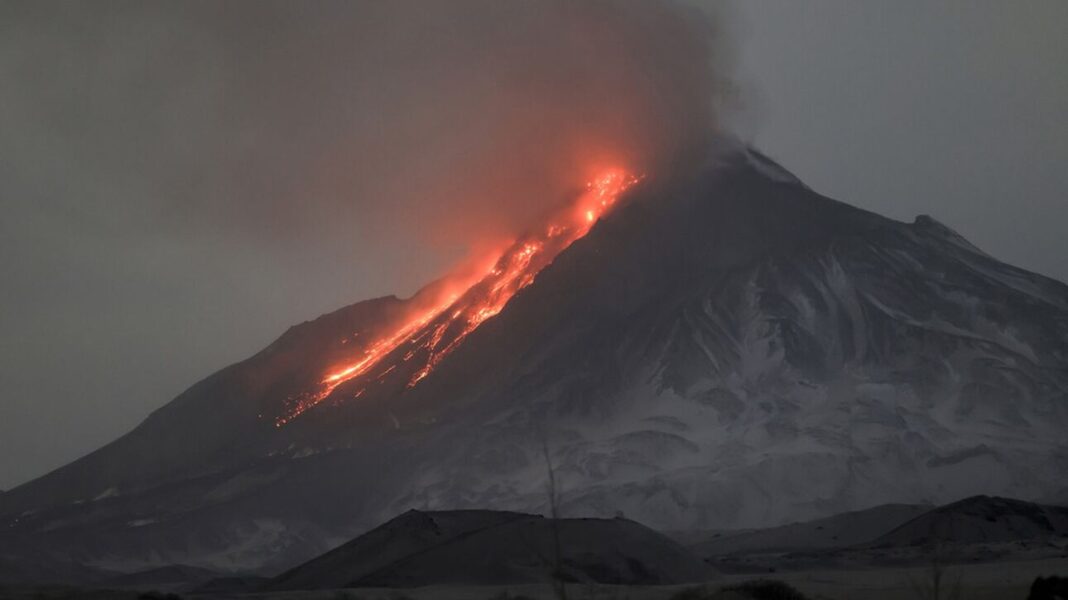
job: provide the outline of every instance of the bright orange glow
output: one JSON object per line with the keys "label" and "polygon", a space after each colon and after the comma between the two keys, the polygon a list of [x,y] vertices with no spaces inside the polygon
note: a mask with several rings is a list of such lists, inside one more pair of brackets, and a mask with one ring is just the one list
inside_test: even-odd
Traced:
{"label": "bright orange glow", "polygon": [[434,304],[415,313],[390,332],[363,348],[353,360],[326,373],[316,388],[288,400],[281,415],[276,418],[276,426],[282,426],[329,397],[339,385],[360,378],[364,385],[354,391],[353,399],[362,395],[370,383],[383,380],[401,365],[407,366],[401,372],[411,373],[406,384],[409,389],[427,377],[440,362],[460,345],[473,330],[498,314],[518,291],[531,284],[539,272],[554,260],[561,251],[587,234],[597,220],[613,206],[623,192],[640,180],[621,169],[609,169],[588,183],[586,191],[579,196],[571,207],[555,215],[537,230],[514,241],[478,279],[466,284],[460,283],[460,292],[445,296]]}

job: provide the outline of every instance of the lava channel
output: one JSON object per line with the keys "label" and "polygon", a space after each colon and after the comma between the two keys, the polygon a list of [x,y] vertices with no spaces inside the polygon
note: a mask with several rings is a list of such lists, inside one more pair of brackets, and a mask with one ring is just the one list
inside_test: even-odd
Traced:
{"label": "lava channel", "polygon": [[366,346],[349,362],[329,370],[313,389],[289,398],[275,421],[276,426],[281,427],[323,401],[345,382],[361,379],[365,385],[353,390],[353,398],[361,396],[370,383],[382,379],[404,362],[412,373],[407,383],[408,388],[414,387],[427,376],[479,326],[499,313],[516,293],[533,282],[537,274],[567,247],[587,234],[597,220],[613,207],[621,194],[641,179],[621,169],[609,169],[587,184],[586,189],[568,208],[557,213],[538,229],[515,240],[480,278],[427,308],[418,311]]}

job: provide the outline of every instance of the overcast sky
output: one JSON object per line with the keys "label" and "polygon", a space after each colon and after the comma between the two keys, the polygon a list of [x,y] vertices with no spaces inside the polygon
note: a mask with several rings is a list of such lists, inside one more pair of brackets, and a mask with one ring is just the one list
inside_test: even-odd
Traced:
{"label": "overcast sky", "polygon": [[[10,488],[112,440],[201,377],[262,348],[290,325],[370,296],[411,292],[463,256],[473,235],[502,234],[540,208],[535,199],[560,190],[573,152],[602,152],[599,144],[649,148],[707,125],[700,101],[726,103],[718,118],[825,194],[903,220],[930,213],[1000,259],[1068,281],[1068,120],[1067,1],[752,1],[694,11],[640,3],[620,12],[576,3],[479,3],[470,15],[423,2],[362,4],[58,3],[0,2],[0,488]],[[529,168],[481,172],[501,154]]]}

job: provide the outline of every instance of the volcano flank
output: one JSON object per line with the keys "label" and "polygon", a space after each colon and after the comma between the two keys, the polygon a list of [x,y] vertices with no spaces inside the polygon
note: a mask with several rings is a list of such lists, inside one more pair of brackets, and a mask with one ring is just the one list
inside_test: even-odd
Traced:
{"label": "volcano flank", "polygon": [[[626,517],[663,530],[769,526],[888,503],[944,503],[979,494],[1039,499],[1061,493],[1068,452],[1068,285],[998,262],[931,217],[901,223],[821,196],[761,153],[721,139],[705,158],[669,171],[616,175],[609,192],[578,197],[566,236],[552,238],[552,221],[507,249],[485,274],[457,292],[439,281],[409,299],[387,297],[363,301],[289,329],[267,348],[196,383],[125,436],[79,460],[0,496],[0,542],[54,558],[123,569],[171,563],[230,569],[279,569],[308,559],[406,510],[489,509],[547,513],[545,447],[549,449],[564,517]],[[523,244],[555,239],[553,250],[530,250]],[[364,361],[376,347],[391,358]],[[602,208],[585,219],[591,197]],[[466,302],[469,289],[489,303]]]}

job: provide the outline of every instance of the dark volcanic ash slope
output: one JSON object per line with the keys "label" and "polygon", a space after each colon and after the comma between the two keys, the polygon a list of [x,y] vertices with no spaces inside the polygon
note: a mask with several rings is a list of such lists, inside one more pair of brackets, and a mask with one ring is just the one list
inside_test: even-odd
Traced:
{"label": "dark volcanic ash slope", "polygon": [[341,340],[355,333],[369,337],[413,302],[388,298],[361,303],[293,329],[266,350],[199,383],[118,441],[87,457],[0,497],[0,535],[75,558],[115,566],[143,560],[240,568],[293,564],[409,508],[493,508],[539,512],[545,505],[543,439],[551,449],[566,516],[624,514],[662,530],[756,527],[814,518],[882,503],[942,503],[981,493],[1037,498],[1058,493],[1068,460],[1068,286],[996,261],[932,218],[899,223],[820,196],[755,151],[721,147],[702,167],[650,175],[623,203],[568,249],[412,390],[403,379],[385,381],[355,401],[342,401],[353,392],[341,385],[333,397],[278,430],[268,418],[286,398],[314,383],[325,366],[346,356]]}

